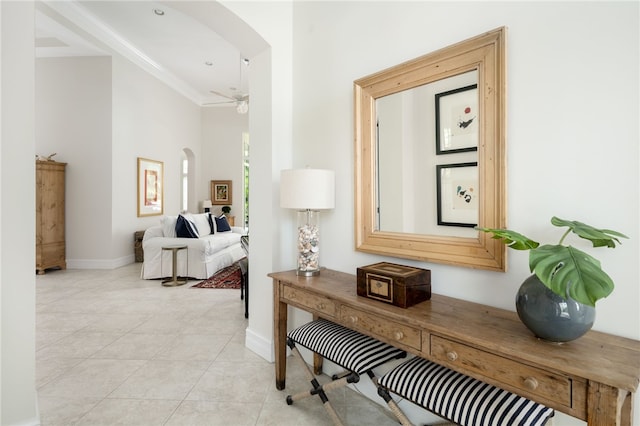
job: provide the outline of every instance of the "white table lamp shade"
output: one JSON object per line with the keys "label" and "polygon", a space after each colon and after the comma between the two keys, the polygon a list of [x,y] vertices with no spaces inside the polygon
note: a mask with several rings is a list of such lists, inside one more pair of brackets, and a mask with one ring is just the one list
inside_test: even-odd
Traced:
{"label": "white table lamp shade", "polygon": [[203,208],[210,208],[212,207],[212,203],[211,200],[204,200],[202,203]]}
{"label": "white table lamp shade", "polygon": [[333,209],[335,206],[335,174],[333,170],[317,169],[291,169],[281,171],[280,194],[280,207],[285,208],[304,210],[314,210]]}

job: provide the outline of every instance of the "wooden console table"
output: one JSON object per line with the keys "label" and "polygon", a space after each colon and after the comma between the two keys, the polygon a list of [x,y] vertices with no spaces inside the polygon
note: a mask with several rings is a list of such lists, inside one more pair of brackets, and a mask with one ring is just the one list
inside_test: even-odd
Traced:
{"label": "wooden console table", "polygon": [[521,395],[588,422],[589,425],[631,425],[633,397],[640,381],[640,341],[633,340],[593,331],[575,341],[564,344],[555,344],[537,339],[522,324],[515,313],[479,304],[434,294],[430,300],[405,309],[357,296],[355,275],[329,270],[323,270],[317,277],[297,277],[294,271],[271,273],[274,286],[274,338],[276,361],[276,387],[281,390],[285,388],[287,317],[287,306],[291,305],[356,330],[403,349],[410,353],[426,358],[478,379]]}

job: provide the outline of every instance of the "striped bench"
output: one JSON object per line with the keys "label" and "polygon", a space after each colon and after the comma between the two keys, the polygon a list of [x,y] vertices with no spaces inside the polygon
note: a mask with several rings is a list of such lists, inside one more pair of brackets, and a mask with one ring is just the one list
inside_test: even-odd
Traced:
{"label": "striped bench", "polygon": [[553,409],[514,394],[419,357],[415,357],[399,365],[382,376],[379,381],[379,393],[386,401],[403,425],[411,424],[404,414],[397,415],[398,408],[390,397],[389,392],[394,393],[446,419],[462,426],[507,426],[511,425],[528,426],[543,426],[554,414]]}
{"label": "striped bench", "polygon": [[[371,370],[391,360],[406,357],[406,352],[358,332],[347,328],[324,319],[317,319],[295,329],[288,333],[287,344],[291,349],[293,354],[303,365],[307,376],[313,386],[311,390],[294,395],[288,395],[286,400],[289,405],[298,400],[315,395],[319,396],[335,425],[343,425],[327,398],[325,391],[345,386],[350,383],[357,383],[361,375],[366,373],[375,383],[375,376]],[[320,385],[317,379],[296,348],[296,344],[302,346],[345,369],[349,373],[339,378],[334,376],[332,381],[324,385]]]}

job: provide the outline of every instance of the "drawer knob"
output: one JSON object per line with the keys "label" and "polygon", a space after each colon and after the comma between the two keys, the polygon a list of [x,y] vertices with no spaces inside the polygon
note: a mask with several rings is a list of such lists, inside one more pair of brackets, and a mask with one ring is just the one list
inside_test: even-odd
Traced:
{"label": "drawer knob", "polygon": [[396,331],[394,334],[395,339],[398,340],[402,340],[404,337],[404,333],[401,331]]}
{"label": "drawer knob", "polygon": [[536,390],[538,386],[538,382],[535,378],[531,377],[527,377],[524,381],[524,384],[527,389],[532,391]]}
{"label": "drawer knob", "polygon": [[350,319],[352,324],[356,324],[358,321],[359,320],[357,316],[351,316]]}
{"label": "drawer knob", "polygon": [[457,360],[458,358],[458,354],[454,351],[450,351],[446,353],[447,359],[452,362]]}

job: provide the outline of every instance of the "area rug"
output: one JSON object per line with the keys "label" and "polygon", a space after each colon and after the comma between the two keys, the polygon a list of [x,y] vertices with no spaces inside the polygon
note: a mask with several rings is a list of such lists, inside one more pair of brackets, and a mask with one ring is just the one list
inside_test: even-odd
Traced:
{"label": "area rug", "polygon": [[241,282],[242,278],[241,271],[239,264],[237,262],[232,265],[221,270],[216,273],[210,278],[192,286],[192,288],[206,288],[241,289]]}

